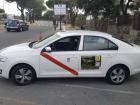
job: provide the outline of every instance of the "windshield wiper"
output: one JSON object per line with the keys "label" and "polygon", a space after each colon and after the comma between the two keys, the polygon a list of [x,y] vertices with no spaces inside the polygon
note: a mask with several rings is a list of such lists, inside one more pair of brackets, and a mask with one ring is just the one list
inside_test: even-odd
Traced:
{"label": "windshield wiper", "polygon": [[37,42],[38,41],[34,41],[30,43],[29,42],[29,47],[32,48],[33,44]]}

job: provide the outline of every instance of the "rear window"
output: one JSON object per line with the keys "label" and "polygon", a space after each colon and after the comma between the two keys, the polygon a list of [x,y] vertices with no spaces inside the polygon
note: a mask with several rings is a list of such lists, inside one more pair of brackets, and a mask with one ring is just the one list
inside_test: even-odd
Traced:
{"label": "rear window", "polygon": [[16,20],[11,20],[7,22],[9,23],[7,24],[12,25],[18,24],[20,23]]}

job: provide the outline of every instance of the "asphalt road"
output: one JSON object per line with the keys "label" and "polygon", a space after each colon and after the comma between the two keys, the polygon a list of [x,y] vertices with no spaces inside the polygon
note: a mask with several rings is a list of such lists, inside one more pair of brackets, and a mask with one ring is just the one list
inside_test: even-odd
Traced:
{"label": "asphalt road", "polygon": [[[140,74],[137,74],[129,79],[127,82],[121,85],[116,86],[108,84],[104,79],[96,78],[60,78],[62,79],[54,78],[38,79],[37,81],[30,85],[26,86],[18,86],[14,85],[11,81],[4,79],[0,78],[0,105],[140,105]],[[18,43],[24,42],[25,41],[32,40],[36,37],[37,37],[40,31],[44,33],[47,31],[48,32],[52,32],[51,29],[52,29],[51,25],[49,25],[43,26],[44,22],[38,22],[41,24],[36,24],[31,27],[29,31],[21,32],[12,32],[8,33],[4,31],[0,33],[0,46],[1,48]]]}
{"label": "asphalt road", "polygon": [[10,32],[6,32],[6,30],[4,30],[0,31],[0,49],[2,49],[2,48],[16,44],[23,43],[23,42],[27,42],[35,40],[39,40],[38,39],[40,35],[40,32],[43,36],[45,32],[47,34],[54,31],[53,30],[52,22],[48,22],[40,21],[35,23],[31,25],[30,26],[29,31],[17,32],[14,31]]}

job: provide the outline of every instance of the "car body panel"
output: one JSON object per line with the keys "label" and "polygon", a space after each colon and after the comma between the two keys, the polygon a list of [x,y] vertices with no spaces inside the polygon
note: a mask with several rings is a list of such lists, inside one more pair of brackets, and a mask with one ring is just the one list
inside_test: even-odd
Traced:
{"label": "car body panel", "polygon": [[[130,71],[130,75],[133,75],[139,72],[140,72],[140,65],[139,61],[140,57],[140,47],[136,45],[132,46],[115,38],[108,34],[100,32],[88,31],[69,31],[65,32],[60,32],[56,33],[61,36],[38,48],[30,48],[28,43],[21,44],[9,47],[1,50],[0,53],[0,57],[5,57],[7,60],[4,62],[0,62],[0,69],[4,70],[3,71],[1,75],[2,77],[9,78],[9,73],[12,67],[18,64],[23,63],[28,64],[32,66],[36,72],[38,78],[49,77],[105,77],[107,72],[111,67],[115,65],[120,64],[126,65],[129,69]],[[99,36],[107,39],[110,40],[118,46],[118,50],[113,50],[93,51],[83,51],[83,46],[84,36]],[[80,48],[76,51],[66,51],[54,52],[56,51],[49,52],[45,52],[43,51],[45,47],[46,47],[50,44],[62,38],[70,36],[77,36],[75,35],[80,35],[81,37],[79,47]],[[98,63],[96,67],[91,69],[87,68],[87,67],[83,69],[83,64],[82,62],[86,59],[90,60],[87,62],[91,62],[94,58],[95,62],[97,58],[97,62],[91,67],[94,67],[96,63]],[[41,55],[42,52],[48,54],[48,55],[61,63],[63,63],[60,65],[58,65],[53,62],[49,59],[47,59]],[[74,75],[63,67],[62,66],[62,64],[74,70],[79,73],[77,74],[79,75]]]}

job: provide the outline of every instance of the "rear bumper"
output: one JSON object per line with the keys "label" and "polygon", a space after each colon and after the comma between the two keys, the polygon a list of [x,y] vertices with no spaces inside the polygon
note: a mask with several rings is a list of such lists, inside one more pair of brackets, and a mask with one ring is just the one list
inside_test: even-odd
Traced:
{"label": "rear bumper", "polygon": [[7,27],[7,29],[14,30],[16,30],[20,28],[18,27]]}

